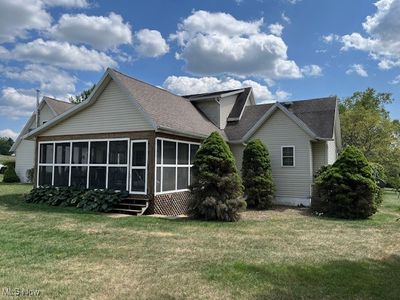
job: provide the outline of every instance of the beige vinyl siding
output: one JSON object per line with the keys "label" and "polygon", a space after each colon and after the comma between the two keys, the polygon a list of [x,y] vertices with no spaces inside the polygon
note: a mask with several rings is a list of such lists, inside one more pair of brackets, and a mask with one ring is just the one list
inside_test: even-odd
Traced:
{"label": "beige vinyl siding", "polygon": [[27,180],[26,175],[26,171],[34,166],[35,146],[35,142],[33,141],[26,140],[22,140],[17,147],[15,152],[16,156],[15,169],[17,174],[22,182],[26,182]]}
{"label": "beige vinyl siding", "polygon": [[54,118],[55,117],[53,113],[47,104],[44,104],[41,110],[40,109],[39,118],[39,124],[41,125],[50,120]]}
{"label": "beige vinyl siding", "polygon": [[215,125],[219,127],[220,122],[219,105],[215,100],[211,100],[209,101],[199,102],[195,103],[196,107],[202,111],[211,122]]}
{"label": "beige vinyl siding", "polygon": [[[271,160],[273,179],[276,186],[276,197],[301,198],[309,198],[311,193],[310,191],[312,180],[311,158],[312,156],[310,138],[304,131],[281,111],[277,109],[272,115],[256,132],[252,137],[261,139],[267,146],[270,154]],[[295,167],[281,167],[281,146],[295,146]]]}
{"label": "beige vinyl siding", "polygon": [[311,142],[312,147],[313,161],[313,174],[314,174],[323,166],[327,164],[327,149],[326,142],[324,141],[320,141],[316,142]]}
{"label": "beige vinyl siding", "polygon": [[336,142],[334,141],[328,141],[327,144],[327,164],[332,164],[336,161],[337,157],[336,146]]}
{"label": "beige vinyl siding", "polygon": [[227,119],[234,105],[238,95],[236,94],[221,99],[220,104],[220,122],[219,127],[220,129],[224,129],[226,127]]}
{"label": "beige vinyl siding", "polygon": [[134,105],[130,99],[120,89],[114,81],[110,81],[98,98],[93,104],[64,121],[46,131],[41,135],[46,136],[59,135],[80,134],[99,133],[116,132],[153,130],[150,124],[139,110]]}
{"label": "beige vinyl siding", "polygon": [[240,173],[241,173],[242,165],[242,161],[243,151],[245,147],[244,145],[240,144],[231,144],[229,145],[234,156],[236,163],[237,168]]}

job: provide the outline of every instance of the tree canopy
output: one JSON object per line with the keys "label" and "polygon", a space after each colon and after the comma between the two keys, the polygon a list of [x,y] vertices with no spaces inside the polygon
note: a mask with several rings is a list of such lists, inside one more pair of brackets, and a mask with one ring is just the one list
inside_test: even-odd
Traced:
{"label": "tree canopy", "polygon": [[9,152],[11,147],[14,143],[13,139],[8,137],[0,137],[0,154],[3,155],[10,155],[10,153]]}
{"label": "tree canopy", "polygon": [[385,104],[389,104],[394,101],[390,93],[377,93],[373,88],[369,88],[362,92],[358,91],[351,96],[343,100],[340,105],[340,116],[343,146],[354,146],[361,150],[369,161],[382,165],[384,169],[388,185],[394,187],[400,187],[400,125],[398,120],[391,120],[389,113],[385,108]]}
{"label": "tree canopy", "polygon": [[71,103],[78,104],[86,100],[89,96],[96,86],[94,83],[91,88],[84,90],[79,94],[69,98],[69,100]]}

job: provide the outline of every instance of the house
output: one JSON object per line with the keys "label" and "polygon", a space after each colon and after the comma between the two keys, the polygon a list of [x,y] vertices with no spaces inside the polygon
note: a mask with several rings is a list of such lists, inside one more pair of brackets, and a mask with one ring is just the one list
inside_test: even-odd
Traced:
{"label": "house", "polygon": [[35,157],[34,155],[35,151],[35,142],[27,139],[23,139],[23,137],[38,126],[40,126],[74,106],[75,104],[69,103],[45,96],[38,105],[38,124],[36,124],[36,113],[33,113],[20,133],[10,150],[10,152],[15,153],[16,158],[15,165],[15,169],[18,176],[22,182],[28,182],[27,171],[34,167]]}
{"label": "house", "polygon": [[214,131],[218,131],[228,142],[236,159],[238,168],[241,169],[242,153],[247,141],[259,137],[268,147],[272,161],[272,172],[276,187],[276,203],[290,205],[310,205],[314,173],[322,166],[335,162],[341,143],[337,97],[279,103],[256,105],[252,88],[247,88],[186,96],[182,97],[128,76],[112,69],[107,70],[87,100],[60,114],[24,136],[24,140],[35,140],[37,157],[36,164],[37,185],[71,186],[94,189],[128,190],[131,195],[130,200],[121,204],[119,211],[135,211],[171,215],[185,213],[190,195],[187,189],[192,180],[192,165],[194,156],[204,138]]}

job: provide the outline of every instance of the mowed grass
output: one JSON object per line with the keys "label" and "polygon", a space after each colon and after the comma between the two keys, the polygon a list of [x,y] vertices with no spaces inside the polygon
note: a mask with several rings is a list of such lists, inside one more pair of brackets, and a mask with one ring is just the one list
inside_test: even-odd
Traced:
{"label": "mowed grass", "polygon": [[115,218],[105,214],[86,213],[75,209],[23,203],[21,195],[29,190],[31,186],[18,184],[8,185],[0,184],[0,289],[11,288],[40,289],[42,298],[53,299],[395,299],[400,299],[400,220],[399,201],[394,193],[386,191],[384,203],[379,212],[369,220],[351,221],[328,219],[309,215],[307,210],[281,208],[266,212],[245,212],[242,221],[235,223],[202,222],[179,219],[162,219],[148,216]]}

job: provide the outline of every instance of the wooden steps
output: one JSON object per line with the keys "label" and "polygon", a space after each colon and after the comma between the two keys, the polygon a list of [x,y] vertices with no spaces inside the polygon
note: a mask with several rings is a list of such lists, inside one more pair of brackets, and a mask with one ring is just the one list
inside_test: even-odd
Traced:
{"label": "wooden steps", "polygon": [[149,205],[149,199],[131,197],[123,200],[113,208],[112,212],[115,213],[127,214],[132,215],[141,215],[145,212]]}

